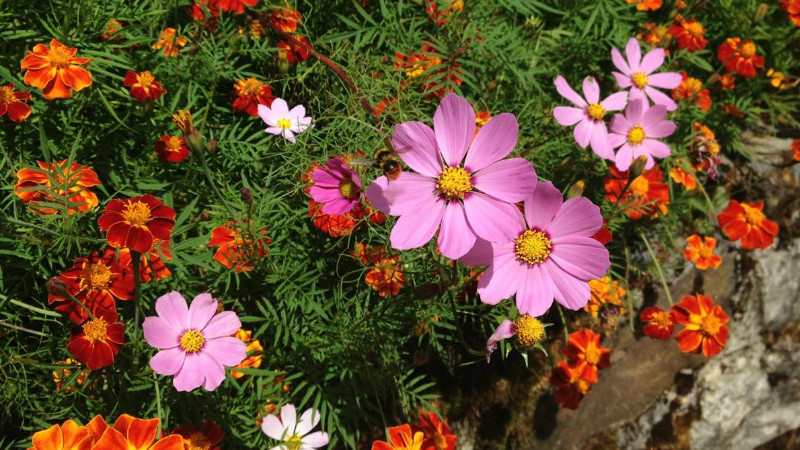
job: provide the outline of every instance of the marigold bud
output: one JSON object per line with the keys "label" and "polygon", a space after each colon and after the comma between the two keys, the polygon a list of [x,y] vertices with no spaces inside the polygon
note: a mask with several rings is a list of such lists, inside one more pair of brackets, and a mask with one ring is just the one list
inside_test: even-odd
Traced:
{"label": "marigold bud", "polygon": [[68,295],[67,284],[62,280],[58,278],[54,277],[46,281],[46,287],[49,293],[55,296],[64,297]]}
{"label": "marigold bud", "polygon": [[768,9],[768,5],[765,3],[761,3],[757,8],[754,16],[753,23],[756,24],[762,21],[765,17]]}
{"label": "marigold bud", "polygon": [[218,142],[216,139],[212,139],[208,141],[207,149],[209,154],[213,154],[216,153]]}
{"label": "marigold bud", "polygon": [[253,195],[250,189],[242,187],[240,191],[241,197],[244,202],[245,203],[249,205],[252,204],[253,200]]}
{"label": "marigold bud", "polygon": [[633,163],[630,168],[630,179],[634,179],[642,174],[647,163],[647,158],[643,155],[637,158]]}
{"label": "marigold bud", "polygon": [[206,221],[210,220],[211,216],[209,215],[211,214],[206,211],[202,211],[199,217],[201,221]]}
{"label": "marigold bud", "polygon": [[568,199],[581,196],[584,190],[585,186],[585,182],[582,180],[578,180],[569,188],[567,192],[566,197]]}

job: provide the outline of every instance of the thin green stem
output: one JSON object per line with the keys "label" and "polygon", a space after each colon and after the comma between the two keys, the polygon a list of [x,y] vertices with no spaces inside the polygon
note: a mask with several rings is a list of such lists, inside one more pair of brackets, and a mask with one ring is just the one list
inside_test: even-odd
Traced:
{"label": "thin green stem", "polygon": [[457,306],[455,300],[455,296],[451,293],[448,297],[450,301],[453,314],[458,337],[465,349],[471,354],[475,356],[485,357],[486,351],[481,351],[473,349],[469,344],[464,337],[463,332],[459,323],[458,318],[458,313]]}
{"label": "thin green stem", "polygon": [[7,328],[25,332],[31,334],[36,335],[42,337],[48,337],[48,335],[44,333],[34,330],[27,328],[14,325],[0,319],[0,325]]}
{"label": "thin green stem", "polygon": [[27,222],[8,217],[2,216],[0,214],[0,221],[4,221],[9,223],[26,227],[32,228],[45,233],[56,236],[60,236],[60,233],[44,227]]}
{"label": "thin green stem", "polygon": [[566,342],[569,338],[569,333],[565,316],[562,307],[558,304],[558,309],[562,324],[564,336],[564,341]]}
{"label": "thin green stem", "polygon": [[161,403],[160,389],[159,388],[158,379],[156,373],[152,372],[155,393],[156,401],[157,412],[157,416],[160,420],[158,426],[157,435],[161,435],[160,434],[161,429],[164,422],[163,419],[163,415]]}
{"label": "thin green stem", "polygon": [[140,264],[141,255],[138,251],[130,250],[131,260],[133,268],[134,286],[134,302],[136,306],[135,311],[135,319],[134,323],[138,328],[139,320],[139,314],[140,306],[139,304],[141,296]]}
{"label": "thin green stem", "polygon": [[213,178],[210,170],[206,162],[205,157],[202,153],[198,153],[198,158],[201,164],[204,173],[211,187],[215,194],[219,199],[227,211],[231,219],[235,218],[234,211],[231,209],[222,193],[217,186]]}
{"label": "thin green stem", "polygon": [[673,302],[670,290],[660,264],[657,257],[649,243],[647,237],[643,231],[641,231],[640,234],[643,241],[652,259],[655,266],[661,282],[663,288],[668,301],[671,306],[673,305]]}
{"label": "thin green stem", "polygon": [[71,294],[67,291],[66,295],[70,300],[80,307],[83,311],[87,313],[89,317],[93,320],[97,319],[96,318],[92,312],[93,311],[90,311],[86,305]]}

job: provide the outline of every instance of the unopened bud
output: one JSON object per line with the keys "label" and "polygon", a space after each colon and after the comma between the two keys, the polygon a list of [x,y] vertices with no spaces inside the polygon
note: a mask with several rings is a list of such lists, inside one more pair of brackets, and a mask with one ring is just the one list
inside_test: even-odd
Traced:
{"label": "unopened bud", "polygon": [[288,54],[286,50],[278,50],[277,56],[277,60],[276,64],[280,72],[280,73],[284,74],[288,73],[289,68],[290,64],[288,60]]}
{"label": "unopened bud", "polygon": [[385,55],[381,57],[380,62],[382,64],[388,64],[390,61],[390,57],[387,55]]}
{"label": "unopened bud", "polygon": [[765,3],[761,3],[757,8],[754,16],[753,23],[758,23],[762,21],[765,17],[767,13],[768,7],[769,6]]}
{"label": "unopened bud", "polygon": [[250,189],[242,187],[240,191],[241,197],[244,202],[245,203],[249,205],[252,204],[253,199],[253,195]]}
{"label": "unopened bud", "polygon": [[718,73],[714,73],[707,79],[706,84],[708,86],[712,85],[718,82],[720,78],[720,76]]}
{"label": "unopened bud", "polygon": [[46,281],[46,287],[49,293],[55,296],[62,297],[66,297],[68,294],[67,288],[67,284],[62,280],[58,278],[54,277]]}
{"label": "unopened bud", "polygon": [[209,215],[211,214],[206,211],[202,211],[199,217],[201,221],[206,221],[210,220],[211,216]]}
{"label": "unopened bud", "polygon": [[634,179],[642,174],[647,163],[647,157],[643,155],[637,158],[633,163],[630,168],[630,179]]}
{"label": "unopened bud", "polygon": [[567,200],[572,198],[581,196],[584,190],[585,186],[585,182],[583,180],[579,180],[573,184],[568,190],[566,196]]}
{"label": "unopened bud", "polygon": [[216,153],[218,142],[216,139],[212,139],[208,141],[207,149],[209,154],[213,154]]}

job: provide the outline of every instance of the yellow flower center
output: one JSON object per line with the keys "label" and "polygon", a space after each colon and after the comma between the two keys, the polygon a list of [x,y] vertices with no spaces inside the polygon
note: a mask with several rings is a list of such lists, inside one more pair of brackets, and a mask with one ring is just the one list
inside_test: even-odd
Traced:
{"label": "yellow flower center", "polygon": [[433,438],[434,444],[434,446],[436,450],[446,450],[448,447],[446,439],[441,433],[436,433]]}
{"label": "yellow flower center", "polygon": [[63,69],[69,67],[72,58],[70,50],[66,47],[55,47],[50,49],[48,56],[49,61],[51,66],[57,69]]}
{"label": "yellow flower center", "polygon": [[579,378],[575,383],[576,386],[579,391],[584,394],[588,392],[591,387],[591,383],[583,379],[584,378]]}
{"label": "yellow flower center", "polygon": [[661,311],[655,313],[650,321],[650,323],[654,324],[659,327],[663,328],[667,328],[671,325],[671,321],[669,315],[666,311]]}
{"label": "yellow flower center", "polygon": [[516,239],[515,246],[515,252],[517,259],[525,262],[530,265],[538,264],[543,262],[549,257],[552,246],[550,240],[544,232],[536,230],[527,230]]}
{"label": "yellow flower center", "polygon": [[201,332],[197,330],[189,330],[181,336],[180,341],[180,345],[183,350],[188,353],[193,353],[197,352],[203,348],[205,342],[205,338]]}
{"label": "yellow flower center", "polygon": [[590,343],[587,347],[584,354],[584,358],[587,363],[593,365],[597,365],[600,360],[601,353],[595,345]]}
{"label": "yellow flower center", "polygon": [[126,221],[132,226],[144,226],[150,218],[151,209],[148,205],[140,201],[127,204],[122,214]]}
{"label": "yellow flower center", "polygon": [[643,176],[639,176],[633,180],[629,188],[635,196],[642,197],[646,195],[649,189],[649,181]]}
{"label": "yellow flower center", "polygon": [[167,150],[171,152],[175,152],[179,151],[182,146],[182,141],[181,137],[171,136],[167,142],[166,144]]}
{"label": "yellow flower center", "polygon": [[205,434],[199,431],[198,431],[190,435],[189,439],[184,439],[184,443],[188,446],[184,450],[207,450],[210,448],[211,444]]}
{"label": "yellow flower center", "polygon": [[137,75],[138,80],[138,84],[144,89],[149,89],[152,85],[155,80],[155,77],[149,71],[145,71]]}
{"label": "yellow flower center", "polygon": [[743,58],[748,59],[753,58],[756,54],[756,45],[752,42],[747,42],[741,46],[740,54]]}
{"label": "yellow flower center", "polygon": [[14,94],[14,87],[4,86],[0,88],[0,105],[7,105],[18,102],[18,100]]}
{"label": "yellow flower center", "polygon": [[284,130],[287,130],[291,128],[292,124],[290,120],[286,119],[279,119],[277,123],[278,127]]}
{"label": "yellow flower center", "polygon": [[460,166],[454,167],[447,167],[440,172],[436,185],[437,190],[449,200],[462,199],[467,192],[471,191],[472,187],[470,174],[466,170]]}
{"label": "yellow flower center", "polygon": [[701,319],[700,327],[703,332],[710,336],[715,336],[719,331],[723,324],[716,316],[709,314]]}
{"label": "yellow flower center", "polygon": [[745,219],[748,224],[752,226],[759,226],[765,218],[765,216],[762,211],[756,208],[747,205],[743,203],[741,205],[745,212]]}
{"label": "yellow flower center", "polygon": [[525,347],[531,347],[537,344],[544,336],[545,332],[543,324],[537,319],[529,315],[526,314],[521,316],[514,321],[515,333],[517,339],[520,344]]}
{"label": "yellow flower center", "polygon": [[720,147],[716,140],[712,140],[708,142],[706,147],[709,153],[712,157],[716,156],[719,152],[720,151]]}
{"label": "yellow flower center", "polygon": [[110,269],[104,263],[96,263],[94,264],[90,264],[84,271],[84,279],[89,283],[89,289],[104,289],[108,287],[112,274]]}
{"label": "yellow flower center", "polygon": [[588,116],[594,120],[602,120],[607,112],[604,107],[598,103],[588,105],[586,109]]}
{"label": "yellow flower center", "polygon": [[249,78],[246,80],[239,80],[236,85],[236,90],[239,95],[258,95],[261,91],[264,84],[255,78]]}
{"label": "yellow flower center", "polygon": [[702,244],[699,250],[699,257],[702,259],[707,259],[713,256],[713,251],[714,251],[713,247],[707,246],[703,244]]}
{"label": "yellow flower center", "polygon": [[303,446],[302,437],[296,434],[294,434],[286,439],[284,442],[284,446],[285,446],[287,450],[300,450]]}
{"label": "yellow flower center", "polygon": [[629,130],[627,136],[627,140],[628,144],[633,145],[637,145],[641,143],[646,137],[645,133],[643,128],[639,126],[635,126]]}
{"label": "yellow flower center", "polygon": [[648,79],[646,75],[642,72],[637,72],[631,76],[631,79],[633,83],[636,87],[641,89],[647,85]]}
{"label": "yellow flower center", "polygon": [[344,178],[340,183],[339,188],[340,192],[345,199],[351,200],[355,198],[360,194],[360,190],[358,186],[349,178]]}
{"label": "yellow flower center", "polygon": [[108,324],[102,317],[98,317],[98,318],[88,321],[83,327],[85,338],[93,343],[106,340],[108,336],[107,330]]}
{"label": "yellow flower center", "polygon": [[698,22],[694,22],[690,24],[686,28],[689,34],[698,39],[703,37],[704,31],[702,24]]}

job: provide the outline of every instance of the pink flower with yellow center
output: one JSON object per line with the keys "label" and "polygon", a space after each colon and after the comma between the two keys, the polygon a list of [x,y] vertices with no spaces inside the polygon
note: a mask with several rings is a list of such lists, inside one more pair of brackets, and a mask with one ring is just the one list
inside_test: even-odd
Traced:
{"label": "pink flower with yellow center", "polygon": [[631,100],[623,114],[616,114],[610,123],[611,131],[609,142],[612,148],[618,148],[615,158],[616,168],[621,171],[627,171],[635,159],[645,155],[647,161],[644,169],[649,170],[655,166],[655,158],[667,158],[672,152],[668,145],[655,139],[668,137],[676,130],[676,123],[664,119],[668,109],[662,105],[655,105],[648,108],[646,100]]}
{"label": "pink flower with yellow center", "polygon": [[629,95],[631,101],[639,99],[646,103],[647,96],[657,105],[664,105],[669,112],[677,109],[677,104],[666,94],[655,88],[668,89],[674,89],[680,85],[682,78],[679,73],[668,72],[653,74],[664,62],[665,52],[663,48],[656,48],[650,51],[642,58],[640,44],[635,38],[630,38],[626,46],[626,52],[627,60],[623,58],[619,50],[613,47],[611,53],[613,63],[620,72],[612,72],[619,86],[623,89],[630,88]]}
{"label": "pink flower with yellow center", "polygon": [[257,107],[258,114],[268,126],[265,132],[276,135],[281,135],[286,139],[292,143],[296,142],[295,135],[305,132],[310,127],[312,118],[305,115],[306,111],[304,106],[298,105],[290,110],[286,101],[281,98],[275,98],[270,106],[259,104]]}
{"label": "pink flower with yellow center", "polygon": [[361,202],[362,183],[357,173],[346,165],[342,158],[332,157],[326,163],[327,167],[320,167],[314,170],[311,176],[314,183],[310,188],[309,193],[313,200],[323,204],[321,211],[326,214],[342,215],[350,211]]}

